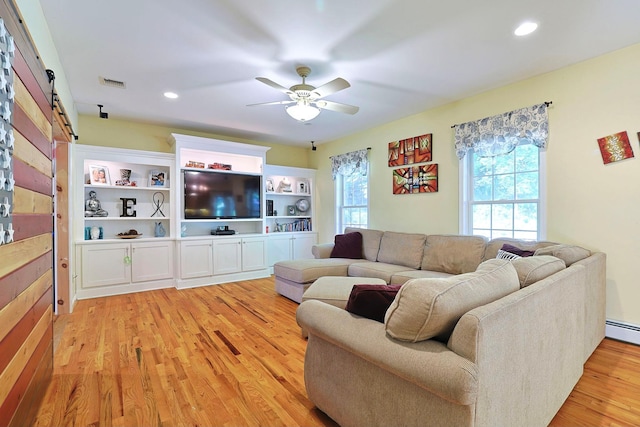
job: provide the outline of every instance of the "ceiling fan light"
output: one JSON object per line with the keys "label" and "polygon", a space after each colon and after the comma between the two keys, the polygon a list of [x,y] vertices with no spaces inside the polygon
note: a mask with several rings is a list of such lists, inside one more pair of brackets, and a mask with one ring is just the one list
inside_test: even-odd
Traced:
{"label": "ceiling fan light", "polygon": [[286,108],[286,112],[293,118],[299,121],[308,121],[314,119],[320,113],[320,109],[303,102],[300,102]]}

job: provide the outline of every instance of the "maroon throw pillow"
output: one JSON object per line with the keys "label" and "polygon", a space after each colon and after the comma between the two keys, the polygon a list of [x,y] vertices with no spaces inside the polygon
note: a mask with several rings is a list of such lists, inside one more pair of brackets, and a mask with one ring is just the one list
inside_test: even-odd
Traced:
{"label": "maroon throw pillow", "polygon": [[345,309],[350,313],[383,323],[386,312],[402,285],[380,285],[358,284],[353,287]]}
{"label": "maroon throw pillow", "polygon": [[334,239],[334,246],[330,255],[331,258],[339,258],[362,259],[362,234],[359,232],[353,232],[344,234],[336,235]]}
{"label": "maroon throw pillow", "polygon": [[527,257],[532,256],[534,255],[535,251],[521,249],[515,246],[506,243],[500,248],[504,251],[523,257]]}

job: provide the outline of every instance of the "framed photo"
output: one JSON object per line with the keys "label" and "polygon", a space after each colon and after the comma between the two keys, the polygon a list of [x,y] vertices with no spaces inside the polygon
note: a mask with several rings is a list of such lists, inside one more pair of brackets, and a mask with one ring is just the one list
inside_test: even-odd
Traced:
{"label": "framed photo", "polygon": [[98,165],[90,165],[89,168],[90,183],[98,185],[111,185],[109,170],[107,167]]}
{"label": "framed photo", "polygon": [[307,181],[299,181],[298,183],[298,187],[297,192],[303,194],[308,194],[309,192],[309,185]]}
{"label": "framed photo", "polygon": [[295,205],[288,205],[287,208],[287,215],[290,216],[295,216],[296,214],[296,209]]}
{"label": "framed photo", "polygon": [[267,179],[266,182],[266,191],[269,192],[274,192],[275,190],[273,179]]}
{"label": "framed photo", "polygon": [[164,187],[167,185],[167,181],[168,177],[166,173],[166,172],[158,170],[152,170],[150,171],[149,182],[149,186],[154,187]]}

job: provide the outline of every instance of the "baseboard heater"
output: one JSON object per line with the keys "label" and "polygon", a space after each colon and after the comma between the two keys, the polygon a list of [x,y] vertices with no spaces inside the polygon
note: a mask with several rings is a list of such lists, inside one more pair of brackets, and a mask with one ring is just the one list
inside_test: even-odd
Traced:
{"label": "baseboard heater", "polygon": [[640,345],[640,326],[631,324],[614,321],[610,320],[606,320],[605,334],[607,337],[631,343],[638,345]]}

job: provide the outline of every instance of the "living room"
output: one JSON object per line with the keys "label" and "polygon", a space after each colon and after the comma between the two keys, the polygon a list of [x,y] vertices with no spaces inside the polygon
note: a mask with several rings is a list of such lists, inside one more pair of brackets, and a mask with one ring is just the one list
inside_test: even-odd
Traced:
{"label": "living room", "polygon": [[[634,256],[638,247],[635,236],[638,226],[633,195],[638,192],[640,174],[633,158],[610,164],[604,164],[597,142],[598,138],[624,131],[628,133],[632,148],[637,154],[640,106],[637,101],[640,91],[636,76],[640,63],[640,43],[568,66],[486,91],[346,136],[319,143],[313,151],[306,140],[303,147],[256,140],[229,138],[223,134],[115,118],[105,120],[96,115],[80,114],[73,126],[81,144],[142,150],[165,153],[172,152],[167,139],[173,132],[271,147],[266,156],[268,164],[316,169],[316,224],[319,242],[331,242],[335,233],[335,197],[329,157],[369,147],[370,174],[369,185],[372,189],[369,210],[369,223],[372,228],[402,232],[457,234],[459,230],[459,161],[453,148],[453,125],[552,100],[549,110],[550,137],[546,156],[546,212],[545,239],[577,245],[607,254],[607,319],[636,330],[640,324],[640,313],[635,302],[640,296],[636,283],[639,272]],[[426,133],[433,134],[433,160],[439,164],[439,188],[437,193],[407,196],[391,194],[391,170],[387,162],[389,142]],[[31,31],[38,49],[47,50],[47,37]],[[30,16],[25,6],[25,20],[29,26]]]}

